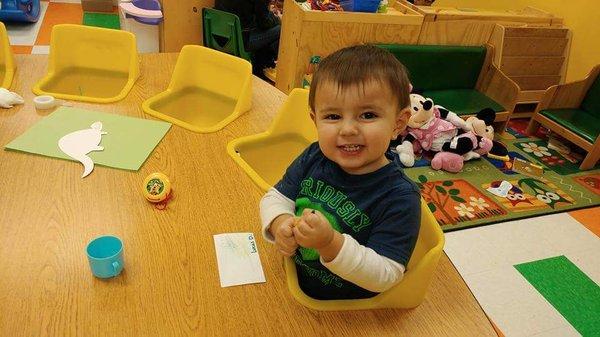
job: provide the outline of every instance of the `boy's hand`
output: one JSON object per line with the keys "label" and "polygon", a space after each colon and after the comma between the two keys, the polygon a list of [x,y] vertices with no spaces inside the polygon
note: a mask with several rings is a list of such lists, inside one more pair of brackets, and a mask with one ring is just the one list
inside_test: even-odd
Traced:
{"label": "boy's hand", "polygon": [[298,247],[298,244],[295,239],[293,234],[292,229],[297,218],[289,215],[283,219],[276,218],[271,226],[270,230],[275,240],[275,244],[281,254],[288,257],[293,255]]}
{"label": "boy's hand", "polygon": [[293,227],[293,234],[297,243],[303,247],[312,248],[319,250],[329,245],[333,241],[334,235],[334,230],[326,218],[319,212],[308,209],[304,209],[302,216],[295,227]]}

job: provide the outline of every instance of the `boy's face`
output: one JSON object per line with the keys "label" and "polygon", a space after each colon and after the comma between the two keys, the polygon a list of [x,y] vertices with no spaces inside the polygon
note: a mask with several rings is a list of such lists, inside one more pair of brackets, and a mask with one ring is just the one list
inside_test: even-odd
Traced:
{"label": "boy's face", "polygon": [[406,109],[399,109],[396,96],[391,92],[388,85],[373,80],[367,82],[363,85],[354,85],[338,91],[337,83],[330,81],[325,81],[319,85],[315,94],[315,111],[310,113],[317,127],[319,145],[325,156],[336,163],[346,172],[352,174],[363,174],[373,172],[389,163],[384,154],[389,146],[390,140],[395,139],[404,128],[411,113]]}

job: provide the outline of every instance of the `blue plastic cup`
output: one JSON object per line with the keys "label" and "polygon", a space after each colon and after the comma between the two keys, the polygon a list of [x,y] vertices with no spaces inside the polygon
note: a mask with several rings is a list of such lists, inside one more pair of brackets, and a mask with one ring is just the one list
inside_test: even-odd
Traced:
{"label": "blue plastic cup", "polygon": [[89,243],[86,250],[90,266],[93,274],[99,278],[110,278],[119,275],[124,267],[123,260],[123,245],[121,240],[114,236],[103,236],[96,238]]}

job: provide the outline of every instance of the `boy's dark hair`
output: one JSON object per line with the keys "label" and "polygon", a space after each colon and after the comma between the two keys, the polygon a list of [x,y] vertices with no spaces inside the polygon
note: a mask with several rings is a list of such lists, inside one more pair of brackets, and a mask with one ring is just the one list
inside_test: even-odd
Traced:
{"label": "boy's dark hair", "polygon": [[409,95],[409,81],[407,71],[403,64],[395,58],[392,54],[385,50],[371,45],[358,45],[341,49],[323,59],[319,64],[314,74],[310,85],[309,100],[310,109],[315,112],[315,93],[321,83],[325,81],[331,81],[337,84],[339,89],[343,89],[349,86],[360,84],[361,85],[371,80],[379,81],[388,85],[392,93],[396,95],[399,110],[409,106],[410,102]]}

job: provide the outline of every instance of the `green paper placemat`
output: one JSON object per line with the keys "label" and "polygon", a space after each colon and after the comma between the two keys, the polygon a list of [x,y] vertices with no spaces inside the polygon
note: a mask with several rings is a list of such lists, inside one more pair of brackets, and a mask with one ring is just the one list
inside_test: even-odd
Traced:
{"label": "green paper placemat", "polygon": [[556,257],[520,264],[514,266],[531,285],[583,336],[600,336],[600,287],[574,264],[564,256]]}
{"label": "green paper placemat", "polygon": [[164,122],[129,117],[74,108],[61,107],[35,124],[24,133],[8,144],[4,148],[52,157],[73,160],[59,149],[58,140],[66,134],[79,130],[90,128],[92,123],[99,121],[103,124],[102,130],[109,134],[103,135],[100,145],[104,147],[104,151],[93,151],[88,154],[95,164],[129,170],[138,170],[172,125]]}

